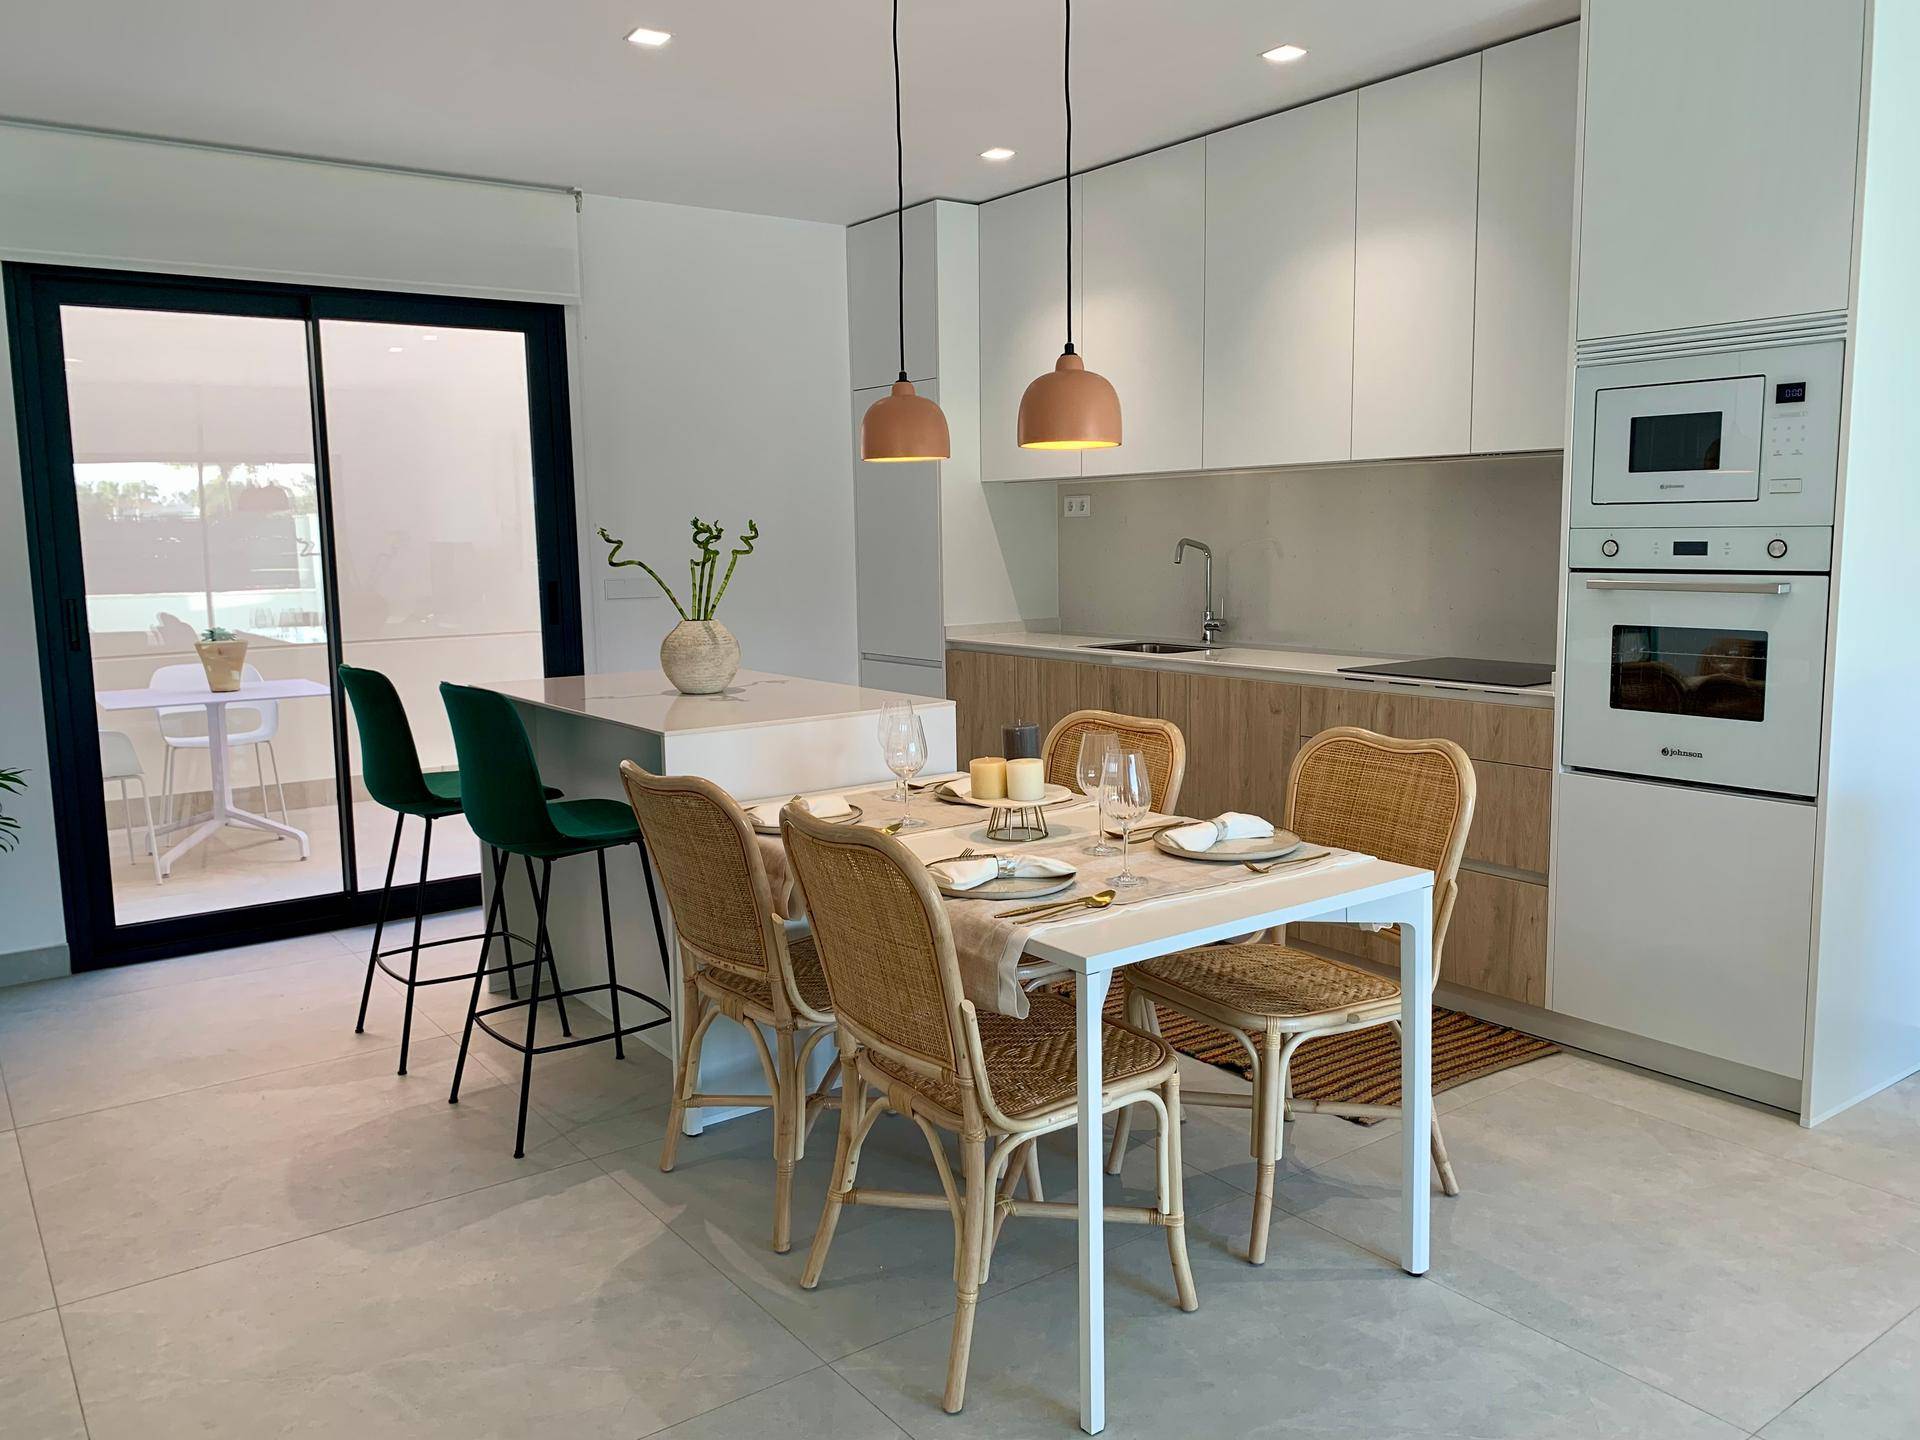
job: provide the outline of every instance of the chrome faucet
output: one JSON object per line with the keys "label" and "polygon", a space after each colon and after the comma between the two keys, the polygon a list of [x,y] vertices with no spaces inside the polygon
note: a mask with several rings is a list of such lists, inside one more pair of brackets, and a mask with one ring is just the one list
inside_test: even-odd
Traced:
{"label": "chrome faucet", "polygon": [[1213,579],[1213,556],[1209,546],[1198,540],[1183,537],[1175,545],[1173,564],[1178,565],[1183,563],[1184,552],[1189,549],[1198,550],[1205,559],[1205,605],[1202,627],[1202,639],[1204,644],[1211,645],[1217,636],[1226,629],[1224,620],[1217,615],[1214,608]]}

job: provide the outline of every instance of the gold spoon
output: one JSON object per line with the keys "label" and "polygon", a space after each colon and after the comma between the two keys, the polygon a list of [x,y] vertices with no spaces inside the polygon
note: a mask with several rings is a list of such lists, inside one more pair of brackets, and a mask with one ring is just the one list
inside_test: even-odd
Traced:
{"label": "gold spoon", "polygon": [[1251,861],[1243,862],[1245,868],[1256,874],[1263,875],[1277,869],[1313,863],[1328,857],[1331,852],[1323,850],[1310,855],[1291,857],[1262,864],[1257,864]]}
{"label": "gold spoon", "polygon": [[1034,921],[1051,920],[1077,909],[1101,909],[1112,905],[1117,892],[1111,888],[1069,901],[1023,907],[997,912],[996,918],[1016,919]]}

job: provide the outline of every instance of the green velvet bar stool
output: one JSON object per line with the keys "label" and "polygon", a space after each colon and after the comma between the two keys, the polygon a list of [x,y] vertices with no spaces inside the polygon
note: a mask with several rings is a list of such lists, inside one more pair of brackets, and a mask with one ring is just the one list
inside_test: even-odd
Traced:
{"label": "green velvet bar stool", "polygon": [[[389,677],[380,672],[343,664],[338,668],[342,687],[352,704],[361,744],[361,776],[371,799],[396,813],[396,822],[354,1031],[363,1032],[376,967],[405,987],[405,1006],[398,1073],[406,1075],[416,987],[468,980],[466,972],[420,980],[418,970],[420,950],[481,939],[483,969],[488,938],[498,930],[508,962],[491,973],[507,973],[513,995],[518,996],[516,969],[534,960],[515,963],[511,940],[525,938],[512,936],[502,896],[506,857],[498,851],[489,851],[495,879],[495,900],[488,910],[483,935],[464,935],[422,943],[421,934],[434,821],[462,813],[461,777],[458,772],[423,772],[405,709]],[[402,833],[408,816],[422,819],[424,832],[411,945],[381,950]],[[403,953],[410,957],[404,975],[386,962]]]}
{"label": "green velvet bar stool", "polygon": [[[666,1024],[672,1016],[665,1002],[618,982],[606,863],[607,851],[632,844],[638,852],[666,984],[671,989],[667,947],[647,851],[631,805],[622,800],[588,798],[555,800],[547,797],[527,733],[510,699],[488,690],[442,682],[441,693],[448,714],[464,784],[463,809],[475,835],[504,855],[521,856],[536,910],[535,954],[556,975],[553,998],[606,994],[613,1024],[609,1034],[574,1038],[563,1024],[564,1041],[536,1044],[542,968],[534,964],[528,998],[479,1008],[487,940],[475,975],[449,1098],[455,1104],[475,1025],[523,1057],[515,1157],[522,1158],[534,1056],[610,1040],[623,1058],[625,1036]],[[550,936],[549,913],[553,861],[588,854],[596,856],[608,978],[604,983],[565,989],[558,982]],[[488,1017],[525,1007],[525,1039],[514,1039],[488,1022]],[[623,1024],[620,1007],[623,995],[643,1003],[659,1014],[638,1024]],[[496,899],[505,882],[505,864],[497,872]]]}

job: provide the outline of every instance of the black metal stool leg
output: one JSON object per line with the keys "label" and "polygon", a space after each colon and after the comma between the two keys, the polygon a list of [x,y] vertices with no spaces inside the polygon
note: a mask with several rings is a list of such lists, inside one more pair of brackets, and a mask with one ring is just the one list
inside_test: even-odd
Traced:
{"label": "black metal stool leg", "polygon": [[617,977],[605,855],[604,849],[595,852],[598,866],[611,1014],[616,1058],[624,1059],[624,1040],[621,1035],[620,994]]}
{"label": "black metal stool leg", "polygon": [[[545,948],[546,962],[553,987],[556,1009],[564,1037],[571,1038],[573,1034],[571,1027],[562,985],[557,969],[557,963],[549,934]],[[550,885],[551,860],[545,862]]]}
{"label": "black metal stool leg", "polygon": [[514,1158],[524,1158],[524,1140],[529,1101],[540,992],[540,968],[537,962],[542,949],[549,945],[548,920],[548,901],[552,870],[552,860],[543,861],[543,880],[536,884],[531,858],[523,856],[536,907],[536,962],[533,966],[523,1058]]}
{"label": "black metal stool leg", "polygon": [[[512,946],[511,923],[502,898],[500,906],[501,914],[503,947],[506,956],[509,994],[511,999],[518,999],[517,975]],[[504,853],[489,846],[489,855],[493,858],[496,877],[504,875]],[[503,878],[496,878],[496,895],[501,895],[504,883]],[[490,904],[488,926],[490,931],[493,908]]]}
{"label": "black metal stool leg", "polygon": [[416,889],[416,903],[403,1017],[403,1025],[399,1059],[398,1075],[406,1076],[415,995],[418,984],[417,972],[421,942],[433,820],[429,815],[424,820],[423,846],[419,877]]}
{"label": "black metal stool leg", "polygon": [[664,994],[671,998],[675,993],[668,948],[649,859],[645,843],[642,839],[635,842],[640,854],[642,869],[665,982]]}
{"label": "black metal stool leg", "polygon": [[401,813],[396,815],[396,824],[385,879],[376,913],[376,924],[354,1033],[363,1033],[382,936],[405,815]]}
{"label": "black metal stool leg", "polygon": [[480,993],[484,982],[495,916],[498,912],[503,928],[507,925],[504,902],[504,888],[508,857],[502,851],[492,850],[494,877],[494,895],[488,909],[482,948],[474,975],[468,1010],[452,1080],[449,1098],[450,1105],[458,1102],[459,1091],[471,1040]]}

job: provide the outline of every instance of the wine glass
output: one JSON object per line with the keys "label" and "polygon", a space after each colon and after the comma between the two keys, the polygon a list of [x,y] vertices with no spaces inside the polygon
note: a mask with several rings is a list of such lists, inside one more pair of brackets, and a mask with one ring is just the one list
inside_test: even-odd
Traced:
{"label": "wine glass", "polygon": [[1108,843],[1104,837],[1107,816],[1106,793],[1103,783],[1103,775],[1106,757],[1115,747],[1118,738],[1110,731],[1090,730],[1082,733],[1079,744],[1076,769],[1076,779],[1081,793],[1096,800],[1097,822],[1094,843],[1088,847],[1086,853],[1096,856],[1110,856],[1120,853],[1118,848]]}
{"label": "wine glass", "polygon": [[911,816],[908,782],[927,762],[928,750],[923,724],[908,701],[891,703],[879,721],[880,738],[884,760],[897,781],[893,797],[902,807],[902,818],[893,826],[896,832],[925,828],[929,822]]}
{"label": "wine glass", "polygon": [[1115,888],[1133,887],[1146,882],[1128,870],[1128,848],[1132,826],[1151,809],[1151,784],[1144,754],[1136,749],[1122,749],[1117,746],[1109,751],[1103,769],[1103,783],[1108,795],[1108,811],[1121,829],[1121,870],[1107,882]]}

